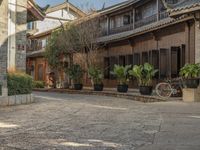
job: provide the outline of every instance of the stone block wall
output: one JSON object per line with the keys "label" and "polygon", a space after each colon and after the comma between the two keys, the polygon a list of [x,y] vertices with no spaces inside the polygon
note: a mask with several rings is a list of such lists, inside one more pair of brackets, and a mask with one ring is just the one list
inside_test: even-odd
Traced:
{"label": "stone block wall", "polygon": [[1,0],[0,3],[0,84],[2,84],[2,96],[7,96],[7,70],[12,69],[23,71],[27,70],[26,69],[26,41],[27,19],[27,0]]}
{"label": "stone block wall", "polygon": [[6,77],[7,69],[7,51],[8,39],[7,34],[8,36],[8,21],[7,23],[8,18],[7,13],[8,15],[8,1],[6,0],[2,0],[0,4],[0,84],[2,84],[2,94],[3,96],[7,96],[7,81]]}
{"label": "stone block wall", "polygon": [[15,58],[16,68],[18,70],[25,71],[26,69],[26,41],[27,19],[27,0],[17,0],[16,15],[16,54]]}

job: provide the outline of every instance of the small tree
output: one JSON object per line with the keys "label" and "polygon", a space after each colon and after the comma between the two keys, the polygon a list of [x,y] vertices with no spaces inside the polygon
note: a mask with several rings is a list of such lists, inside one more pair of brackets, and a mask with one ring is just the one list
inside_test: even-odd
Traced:
{"label": "small tree", "polygon": [[71,67],[74,63],[74,56],[75,58],[80,61],[75,63],[78,63],[87,70],[92,65],[96,67],[98,63],[98,59],[97,55],[98,53],[99,45],[96,41],[99,36],[101,31],[99,25],[98,18],[87,20],[82,19],[66,25],[62,24],[61,28],[53,32],[49,40],[48,45],[46,49],[46,57],[50,66],[54,68],[65,70],[67,70],[66,69],[61,60],[64,58],[68,59]]}

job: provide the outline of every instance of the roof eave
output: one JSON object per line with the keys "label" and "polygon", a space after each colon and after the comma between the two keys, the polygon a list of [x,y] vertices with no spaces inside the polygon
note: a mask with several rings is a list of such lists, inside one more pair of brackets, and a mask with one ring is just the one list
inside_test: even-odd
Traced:
{"label": "roof eave", "polygon": [[[28,0],[27,4],[27,8],[29,12],[30,11],[32,15],[33,15],[36,20],[42,20],[40,21],[44,20],[45,16],[45,15],[40,9],[36,7],[36,5],[32,0]],[[33,20],[28,20],[31,21]],[[35,21],[34,19],[33,21]]]}
{"label": "roof eave", "polygon": [[170,17],[179,17],[179,16],[191,13],[198,11],[200,11],[200,5],[197,5],[197,6],[189,8],[184,8],[177,10],[173,10],[169,11]]}

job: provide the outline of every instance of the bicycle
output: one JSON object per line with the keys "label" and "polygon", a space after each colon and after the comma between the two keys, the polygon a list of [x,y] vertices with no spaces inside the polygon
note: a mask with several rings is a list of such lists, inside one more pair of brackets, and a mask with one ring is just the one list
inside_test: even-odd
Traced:
{"label": "bicycle", "polygon": [[160,97],[164,99],[167,99],[171,97],[182,97],[182,90],[184,87],[183,81],[182,78],[178,78],[171,80],[167,80],[166,82],[162,82],[158,84],[157,85],[155,91],[156,89],[156,94]]}

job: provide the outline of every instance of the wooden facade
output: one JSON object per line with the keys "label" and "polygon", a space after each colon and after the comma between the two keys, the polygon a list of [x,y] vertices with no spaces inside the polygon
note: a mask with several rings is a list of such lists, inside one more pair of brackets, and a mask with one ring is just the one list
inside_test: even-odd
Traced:
{"label": "wooden facade", "polygon": [[[104,72],[104,85],[107,87],[115,87],[118,83],[110,72],[113,68],[115,64],[124,65],[139,65],[148,62],[153,65],[159,71],[155,78],[155,83],[166,78],[175,78],[179,76],[180,67],[181,68],[187,63],[193,63],[200,62],[200,46],[198,41],[200,33],[200,25],[198,16],[200,16],[199,12],[200,8],[200,0],[190,2],[185,4],[186,0],[165,0],[165,4],[162,0],[139,0],[137,1],[128,1],[108,8],[88,17],[89,18],[98,17],[102,32],[101,36],[96,41],[101,45],[103,45],[99,52],[98,62]],[[36,64],[37,72],[34,74],[38,77],[34,77],[39,80],[40,72],[39,70],[46,65],[45,60],[40,63]],[[86,86],[91,85],[87,73],[84,78],[84,83]],[[79,54],[74,56],[74,62],[80,63]],[[130,87],[134,87],[138,84],[133,79],[130,83]],[[182,14],[178,13],[179,9],[185,13]],[[165,6],[173,6],[173,8],[169,8]]]}
{"label": "wooden facade", "polygon": [[[188,14],[184,16],[178,16],[178,18],[171,18],[169,12],[161,0],[153,0],[151,1],[140,1],[134,4],[122,7],[122,9],[114,9],[108,10],[108,13],[104,12],[100,20],[100,24],[102,28],[102,36],[99,40],[101,44],[106,45],[99,52],[99,57],[100,65],[104,71],[104,85],[107,87],[114,87],[118,84],[114,76],[110,73],[113,69],[115,64],[124,65],[139,65],[147,62],[153,65],[159,71],[155,78],[155,82],[158,82],[167,78],[175,78],[179,76],[180,67],[181,68],[187,63],[196,63],[197,56],[195,55],[200,49],[195,48],[197,29],[195,29],[196,20],[193,15]],[[181,3],[181,0],[179,1],[165,1],[171,4],[177,4]],[[138,84],[134,81],[130,81],[130,87],[134,87]],[[91,84],[87,78],[85,85]],[[162,23],[168,20],[170,20],[169,23]]]}
{"label": "wooden facade", "polygon": [[[30,22],[33,24],[29,24],[30,27],[28,33],[29,31],[29,36],[27,42],[27,73],[31,75],[35,81],[44,81],[47,85],[50,83],[49,78],[49,74],[53,72],[57,81],[62,81],[65,79],[64,75],[64,71],[62,71],[52,70],[48,64],[48,62],[45,58],[44,56],[46,45],[47,47],[49,37],[50,37],[52,32],[57,29],[61,27],[61,25],[60,20],[62,23],[66,23],[75,19],[85,16],[85,13],[74,6],[70,3],[68,2],[64,2],[64,3],[48,8],[45,13],[46,16],[44,20],[40,22]],[[63,59],[60,60],[63,61]]]}
{"label": "wooden facade", "polygon": [[173,25],[162,29],[157,31],[151,32],[125,40],[108,44],[105,49],[102,49],[103,53],[100,58],[101,62],[106,69],[104,75],[106,79],[104,83],[105,85],[110,86],[117,84],[116,82],[110,73],[114,66],[114,64],[124,65],[139,65],[148,62],[153,65],[157,69],[159,69],[159,73],[157,74],[156,78],[160,80],[167,78],[173,78],[178,77],[180,68],[184,66],[186,62],[187,63],[194,63],[195,58],[194,37],[195,36],[194,21],[185,22]]}

